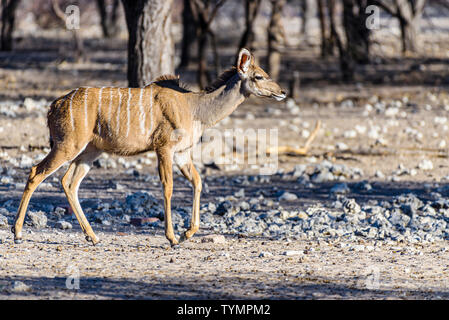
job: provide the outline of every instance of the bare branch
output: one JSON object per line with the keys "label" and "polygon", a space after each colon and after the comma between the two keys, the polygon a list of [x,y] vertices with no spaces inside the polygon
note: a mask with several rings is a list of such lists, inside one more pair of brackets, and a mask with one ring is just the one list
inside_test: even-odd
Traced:
{"label": "bare branch", "polygon": [[59,4],[58,0],[52,0],[52,6],[53,10],[56,15],[61,21],[65,23],[66,17],[65,13],[62,10],[59,5]]}
{"label": "bare branch", "polygon": [[396,16],[398,12],[397,13],[397,8],[391,1],[387,2],[385,2],[381,0],[372,0],[373,4],[378,6],[380,7],[389,14],[393,16]]}
{"label": "bare branch", "polygon": [[280,154],[288,154],[298,156],[302,156],[307,155],[308,152],[311,144],[316,137],[320,129],[321,125],[321,120],[317,120],[314,130],[309,137],[306,142],[304,146],[304,147],[299,148],[295,148],[290,146],[284,146],[270,147],[266,149],[266,153],[271,154],[275,153]]}

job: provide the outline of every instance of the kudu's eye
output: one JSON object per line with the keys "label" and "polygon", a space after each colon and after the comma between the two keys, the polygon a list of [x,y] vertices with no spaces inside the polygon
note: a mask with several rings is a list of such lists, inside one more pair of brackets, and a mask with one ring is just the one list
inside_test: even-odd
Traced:
{"label": "kudu's eye", "polygon": [[263,76],[257,75],[255,77],[256,80],[263,80]]}

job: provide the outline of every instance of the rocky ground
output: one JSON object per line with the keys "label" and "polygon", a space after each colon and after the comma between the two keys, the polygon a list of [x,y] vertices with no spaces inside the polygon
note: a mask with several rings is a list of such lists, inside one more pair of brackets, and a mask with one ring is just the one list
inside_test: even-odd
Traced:
{"label": "rocky ground", "polygon": [[[294,60],[302,78],[300,96],[280,103],[251,98],[205,136],[221,133],[220,139],[204,143],[201,156],[196,162],[203,178],[200,232],[176,250],[171,249],[164,237],[161,191],[154,153],[127,158],[102,155],[80,187],[81,205],[102,243],[94,247],[85,242],[78,224],[65,198],[60,182],[67,165],[42,183],[32,198],[24,229],[24,244],[14,244],[10,231],[30,167],[44,157],[49,150],[46,123],[47,108],[52,99],[79,85],[126,85],[126,52],[119,45],[88,40],[93,49],[90,61],[80,64],[59,60],[60,53],[52,48],[57,45],[49,40],[47,49],[31,54],[25,46],[13,55],[3,54],[0,61],[0,290],[1,299],[122,299],[135,298],[180,299],[184,298],[357,299],[449,299],[449,254],[446,247],[449,236],[449,166],[448,162],[449,96],[447,90],[447,43],[444,39],[436,46],[442,50],[436,59],[418,58],[403,59],[401,65],[393,59],[384,58],[375,69],[370,65],[360,73],[361,80],[349,85],[335,81],[335,60],[321,61],[311,57],[310,51],[286,52],[286,59]],[[252,151],[234,143],[244,131],[248,144],[262,139],[244,130],[275,129],[278,146],[301,147],[312,132],[317,120],[321,120],[321,127],[307,155],[302,157],[283,154],[248,163]],[[176,232],[180,234],[189,226],[192,188],[176,170],[173,201],[173,218]],[[30,47],[36,46],[40,39],[30,39]],[[273,171],[269,175],[264,171],[269,163]],[[280,83],[287,87],[286,77]],[[276,138],[268,144],[275,146]]]}
{"label": "rocky ground", "polygon": [[[444,106],[435,105],[430,111],[421,106],[410,116],[407,107],[401,107],[408,115],[387,117],[381,112],[372,111],[372,118],[366,121],[366,106],[354,106],[350,117],[338,125],[336,119],[347,111],[344,107],[322,106],[318,113],[326,113],[329,120],[322,118],[323,126],[307,157],[279,156],[276,174],[260,175],[257,166],[248,166],[200,164],[204,183],[201,210],[201,230],[191,241],[183,244],[179,250],[171,250],[163,235],[163,212],[160,183],[155,170],[155,157],[151,154],[132,158],[102,157],[81,186],[80,197],[86,215],[102,241],[100,246],[92,247],[85,242],[78,224],[65,199],[60,183],[64,168],[43,183],[32,198],[25,228],[25,242],[21,245],[14,244],[9,228],[12,224],[30,166],[43,156],[46,150],[23,148],[4,148],[2,154],[0,223],[2,227],[0,252],[2,276],[0,293],[3,298],[74,298],[78,299],[141,298],[300,298],[361,299],[394,298],[403,299],[448,298],[449,254],[446,249],[449,236],[448,166],[446,149],[421,147],[436,131],[444,141]],[[188,227],[191,209],[191,188],[184,178],[176,174],[173,203],[175,231],[180,234]],[[223,130],[236,124],[253,125],[256,120],[244,120],[246,109],[258,110],[258,104],[244,106],[222,126]],[[312,106],[301,108],[298,117],[305,120],[298,124],[311,123],[307,131],[317,118],[316,109]],[[4,114],[1,121],[36,121],[25,106],[18,106],[18,112],[27,115],[11,118]],[[294,139],[285,138],[281,128],[279,144],[301,145],[307,134]],[[45,147],[47,139],[44,126],[38,129],[42,138],[36,142]],[[80,278],[80,290],[70,290],[73,276]],[[22,123],[12,134],[23,135],[30,128]],[[420,139],[410,139],[408,131],[423,133]],[[388,127],[389,121],[405,122],[410,129],[401,125]],[[357,138],[343,138],[351,126]],[[378,126],[379,136],[370,137],[370,128]],[[278,104],[274,106],[288,115],[286,105]],[[261,126],[269,120],[262,116],[256,116]],[[11,140],[5,130],[2,143]],[[390,140],[381,145],[375,143],[379,139]],[[420,121],[432,124],[431,128],[420,125]],[[362,146],[371,146],[365,155]],[[36,111],[38,120],[45,112]],[[337,147],[340,142],[348,148]]]}

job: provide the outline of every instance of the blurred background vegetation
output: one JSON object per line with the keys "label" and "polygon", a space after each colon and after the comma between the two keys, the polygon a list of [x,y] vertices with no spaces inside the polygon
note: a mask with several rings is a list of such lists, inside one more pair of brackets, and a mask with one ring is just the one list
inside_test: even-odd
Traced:
{"label": "blurred background vegetation", "polygon": [[[110,83],[122,83],[125,78],[130,86],[142,86],[161,74],[175,72],[182,75],[183,80],[202,89],[226,68],[233,64],[239,48],[248,47],[271,76],[287,86],[292,97],[296,97],[300,86],[317,86],[340,83],[390,84],[399,85],[413,84],[448,85],[449,36],[448,30],[449,0],[273,0],[121,0],[72,1],[66,0],[1,0],[1,38],[0,67],[8,69],[47,68],[54,67],[88,73],[95,70],[101,76],[103,85]],[[68,9],[70,5],[77,5],[80,15],[80,29],[67,30],[65,20],[71,13]],[[379,23],[367,28],[377,14]],[[56,82],[64,87],[65,80]]]}

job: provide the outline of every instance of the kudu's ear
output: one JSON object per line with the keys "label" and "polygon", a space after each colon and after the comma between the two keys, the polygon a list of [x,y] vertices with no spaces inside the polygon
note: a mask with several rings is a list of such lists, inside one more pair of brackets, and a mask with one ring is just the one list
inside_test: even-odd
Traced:
{"label": "kudu's ear", "polygon": [[237,65],[237,70],[239,74],[242,78],[247,78],[247,73],[251,64],[252,58],[252,56],[248,49],[244,48],[242,48],[239,53],[239,55]]}

